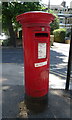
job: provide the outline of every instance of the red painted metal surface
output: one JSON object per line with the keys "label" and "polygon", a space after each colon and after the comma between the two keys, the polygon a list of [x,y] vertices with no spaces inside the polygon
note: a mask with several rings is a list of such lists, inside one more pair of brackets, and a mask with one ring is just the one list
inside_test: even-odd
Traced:
{"label": "red painted metal surface", "polygon": [[[50,28],[49,24],[53,19],[54,21],[54,16],[52,14],[41,12],[28,12],[17,16],[17,21],[19,21],[22,25],[22,31],[23,41],[24,57],[24,61],[25,77],[25,91],[28,96],[35,97],[40,97],[44,96],[48,93],[49,87],[49,72],[50,56]],[[44,49],[44,54],[46,54],[46,56],[44,56],[42,52],[43,52]],[[40,55],[42,56],[39,56]]]}

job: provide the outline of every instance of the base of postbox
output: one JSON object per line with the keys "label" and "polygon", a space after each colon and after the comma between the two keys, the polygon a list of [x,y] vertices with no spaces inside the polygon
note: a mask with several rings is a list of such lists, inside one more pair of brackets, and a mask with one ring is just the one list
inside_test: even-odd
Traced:
{"label": "base of postbox", "polygon": [[25,95],[25,100],[29,102],[36,103],[48,103],[48,94],[44,95],[46,96],[40,97],[34,97],[28,96],[26,93]]}
{"label": "base of postbox", "polygon": [[28,110],[34,112],[32,113],[36,113],[43,112],[45,109],[46,111],[46,109],[48,106],[48,94],[45,95],[45,96],[37,98],[35,98],[28,96],[25,94],[25,103]]}

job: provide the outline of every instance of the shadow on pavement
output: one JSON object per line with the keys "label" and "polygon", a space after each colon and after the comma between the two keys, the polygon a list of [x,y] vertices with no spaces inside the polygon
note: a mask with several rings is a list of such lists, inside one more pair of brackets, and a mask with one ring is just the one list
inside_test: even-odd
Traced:
{"label": "shadow on pavement", "polygon": [[61,78],[62,79],[66,80],[67,72],[67,63],[68,65],[67,59],[68,59],[66,55],[63,54],[58,52],[51,49],[50,52],[50,73],[55,75]]}
{"label": "shadow on pavement", "polygon": [[[50,51],[50,73],[60,77],[60,78],[65,79],[66,79],[67,71],[67,62],[64,62],[64,59],[67,58],[64,54],[58,52],[52,49]],[[2,51],[2,62],[5,63],[12,63],[23,64],[23,49],[21,48],[3,48]]]}
{"label": "shadow on pavement", "polygon": [[63,60],[68,57],[63,54],[58,52],[51,49],[50,52],[50,64],[51,68],[56,69],[60,69],[58,70],[63,71],[61,70],[62,68],[64,73],[66,69],[65,69],[67,62]]}
{"label": "shadow on pavement", "polygon": [[22,63],[23,65],[23,49],[21,48],[2,48],[2,63],[17,63],[21,64]]}
{"label": "shadow on pavement", "polygon": [[[2,51],[2,63],[16,63],[23,64],[23,49],[21,48],[3,48]],[[52,48],[50,51],[50,69],[57,72],[58,71],[66,74],[67,68],[66,64],[67,66],[67,62],[64,62],[64,58],[65,58],[67,57],[63,54],[53,50]]]}

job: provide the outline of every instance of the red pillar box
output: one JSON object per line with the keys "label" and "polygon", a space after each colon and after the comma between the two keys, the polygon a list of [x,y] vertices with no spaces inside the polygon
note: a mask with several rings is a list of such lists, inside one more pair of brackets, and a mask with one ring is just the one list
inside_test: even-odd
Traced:
{"label": "red pillar box", "polygon": [[22,24],[22,31],[23,43],[24,57],[24,61],[25,77],[25,91],[27,95],[32,97],[36,98],[40,97],[39,98],[44,96],[48,93],[49,85],[49,72],[50,56],[50,28],[49,23],[50,23],[54,20],[54,16],[51,14],[43,12],[28,12],[17,16],[16,18],[19,23]]}

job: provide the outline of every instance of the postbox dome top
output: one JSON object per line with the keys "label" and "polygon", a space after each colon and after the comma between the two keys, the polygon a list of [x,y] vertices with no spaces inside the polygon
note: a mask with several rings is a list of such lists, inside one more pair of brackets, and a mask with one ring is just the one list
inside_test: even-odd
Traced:
{"label": "postbox dome top", "polygon": [[16,20],[20,22],[21,24],[26,23],[48,23],[48,24],[52,22],[54,19],[56,17],[52,15],[52,14],[40,11],[32,11],[28,12],[21,14],[16,17]]}

